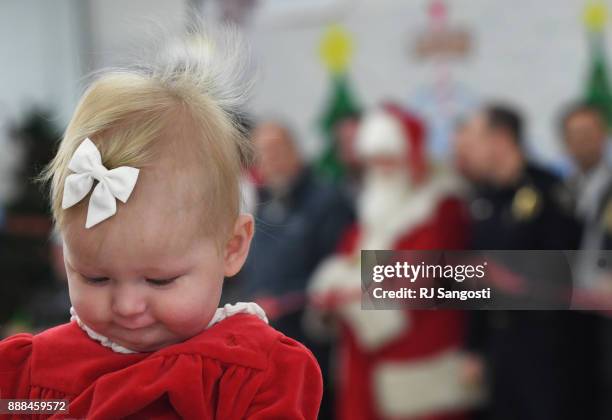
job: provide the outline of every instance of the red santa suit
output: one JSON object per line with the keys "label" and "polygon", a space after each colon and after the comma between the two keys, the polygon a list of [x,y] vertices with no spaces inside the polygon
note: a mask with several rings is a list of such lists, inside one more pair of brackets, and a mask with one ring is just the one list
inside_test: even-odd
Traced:
{"label": "red santa suit", "polygon": [[[461,356],[460,349],[464,332],[464,317],[460,311],[388,310],[362,310],[359,296],[348,291],[361,291],[359,253],[361,249],[421,250],[434,249],[461,249],[465,245],[467,222],[457,193],[461,188],[455,178],[449,175],[426,173],[426,164],[413,154],[423,156],[423,129],[414,118],[394,108],[366,116],[359,132],[358,142],[366,142],[364,154],[379,152],[393,154],[413,152],[409,159],[412,180],[422,181],[403,199],[394,193],[390,199],[392,205],[377,221],[367,216],[367,205],[375,205],[376,193],[362,198],[360,208],[366,207],[360,214],[360,223],[347,232],[338,254],[322,264],[315,274],[310,289],[314,302],[321,302],[321,297],[338,294],[342,303],[333,308],[317,308],[313,310],[333,311],[340,320],[341,336],[339,342],[339,382],[338,413],[340,419],[408,419],[447,420],[464,418],[465,409],[481,397],[460,383]],[[346,296],[354,297],[347,302]]]}
{"label": "red santa suit", "polygon": [[254,314],[236,314],[219,322],[187,341],[150,353],[120,354],[91,339],[75,321],[46,331],[38,335],[20,334],[0,341],[0,399],[68,399],[70,412],[51,418],[123,419],[268,419],[273,418],[316,419],[322,394],[322,380],[317,362],[305,347],[270,327]]}

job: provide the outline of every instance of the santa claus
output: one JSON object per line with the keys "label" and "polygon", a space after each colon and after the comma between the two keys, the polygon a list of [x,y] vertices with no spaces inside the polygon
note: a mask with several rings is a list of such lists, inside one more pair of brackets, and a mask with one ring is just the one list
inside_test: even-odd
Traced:
{"label": "santa claus", "polygon": [[376,110],[365,116],[358,132],[357,151],[364,161],[366,170],[363,189],[358,201],[358,224],[347,232],[337,254],[324,262],[315,274],[309,288],[312,304],[306,322],[332,318],[339,320],[338,419],[411,419],[444,420],[464,418],[467,409],[480,398],[479,392],[461,379],[465,363],[461,353],[464,319],[462,312],[444,310],[362,310],[360,296],[360,267],[359,258],[361,250],[395,250],[462,249],[466,240],[467,221],[459,195],[462,188],[456,177],[433,168],[426,159],[424,126],[417,118],[396,106],[389,105]]}

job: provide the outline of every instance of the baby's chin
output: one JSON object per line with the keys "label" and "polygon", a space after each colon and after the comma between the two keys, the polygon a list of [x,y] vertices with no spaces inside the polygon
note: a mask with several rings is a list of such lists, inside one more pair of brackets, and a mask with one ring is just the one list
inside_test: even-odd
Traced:
{"label": "baby's chin", "polygon": [[110,333],[107,336],[110,340],[130,350],[137,352],[154,352],[175,344],[183,342],[198,334],[206,328],[197,329],[199,331],[191,331],[178,335],[157,326],[152,328],[146,328],[141,331],[137,330],[133,331],[115,331]]}
{"label": "baby's chin", "polygon": [[165,341],[167,342],[145,343],[140,343],[136,344],[127,342],[124,343],[120,342],[116,342],[121,346],[138,353],[148,353],[155,352],[162,349],[172,345],[180,343],[180,341]]}
{"label": "baby's chin", "polygon": [[130,350],[137,352],[154,352],[164,348],[184,341],[189,338],[169,337],[163,337],[147,339],[140,339],[135,336],[133,340],[129,338],[125,339],[118,337],[113,337],[111,334],[108,338],[115,343]]}

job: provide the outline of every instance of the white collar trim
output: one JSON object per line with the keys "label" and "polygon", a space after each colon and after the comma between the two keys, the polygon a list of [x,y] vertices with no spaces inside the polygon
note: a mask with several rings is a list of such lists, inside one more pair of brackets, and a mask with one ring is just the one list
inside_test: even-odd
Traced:
{"label": "white collar trim", "polygon": [[[206,328],[208,328],[224,319],[240,313],[253,314],[268,324],[267,317],[263,309],[257,304],[253,302],[239,302],[235,304],[227,304],[220,308],[217,308],[213,317]],[[70,308],[71,321],[76,321],[77,325],[92,339],[99,342],[102,346],[110,348],[114,352],[125,354],[133,354],[138,352],[131,350],[111,341],[110,339],[96,332],[82,322],[73,307]]]}

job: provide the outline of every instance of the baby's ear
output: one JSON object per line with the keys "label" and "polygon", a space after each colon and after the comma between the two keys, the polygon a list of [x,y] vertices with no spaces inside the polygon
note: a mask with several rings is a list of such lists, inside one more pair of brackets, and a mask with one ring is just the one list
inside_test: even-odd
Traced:
{"label": "baby's ear", "polygon": [[254,223],[253,216],[249,214],[240,214],[236,221],[230,238],[225,247],[224,254],[225,271],[224,273],[227,278],[237,274],[244,264],[248,255],[250,245],[254,232]]}

